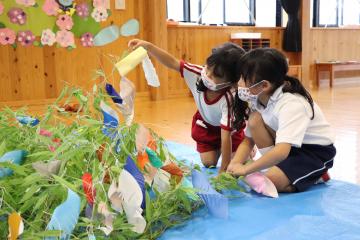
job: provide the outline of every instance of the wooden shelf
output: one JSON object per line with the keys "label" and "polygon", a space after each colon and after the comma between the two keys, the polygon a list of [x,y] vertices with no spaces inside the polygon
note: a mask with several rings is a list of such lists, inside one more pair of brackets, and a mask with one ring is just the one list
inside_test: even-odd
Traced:
{"label": "wooden shelf", "polygon": [[255,39],[249,38],[245,38],[247,39],[230,39],[230,41],[237,44],[242,47],[245,51],[250,51],[248,50],[259,48],[270,47],[270,39],[266,38],[253,38]]}

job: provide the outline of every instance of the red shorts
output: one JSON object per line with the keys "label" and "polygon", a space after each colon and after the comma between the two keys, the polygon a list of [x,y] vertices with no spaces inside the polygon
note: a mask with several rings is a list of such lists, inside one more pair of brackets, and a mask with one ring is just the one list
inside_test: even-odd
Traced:
{"label": "red shorts", "polygon": [[[221,126],[213,126],[204,121],[202,117],[198,111],[193,115],[192,130],[192,138],[196,141],[197,145],[197,151],[200,153],[217,150],[221,150]],[[244,133],[242,129],[232,133],[231,138],[232,136],[232,152],[236,152],[237,148],[244,138]],[[199,123],[200,120],[205,126],[201,126]],[[199,120],[198,122],[197,124],[197,120]]]}

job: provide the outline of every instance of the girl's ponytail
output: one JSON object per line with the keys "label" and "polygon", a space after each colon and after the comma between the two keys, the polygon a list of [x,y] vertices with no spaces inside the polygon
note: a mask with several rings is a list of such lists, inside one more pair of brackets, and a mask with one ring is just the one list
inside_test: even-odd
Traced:
{"label": "girl's ponytail", "polygon": [[239,99],[237,90],[234,98],[232,112],[233,110],[233,120],[232,124],[234,129],[239,130],[245,128],[246,124],[246,122],[244,121],[248,120],[250,112],[250,110],[247,102],[245,102]]}
{"label": "girl's ponytail", "polygon": [[302,95],[309,103],[312,109],[312,116],[311,120],[314,119],[314,103],[312,98],[310,94],[304,87],[300,81],[296,78],[286,75],[285,78],[285,84],[283,88],[283,92],[296,93]]}

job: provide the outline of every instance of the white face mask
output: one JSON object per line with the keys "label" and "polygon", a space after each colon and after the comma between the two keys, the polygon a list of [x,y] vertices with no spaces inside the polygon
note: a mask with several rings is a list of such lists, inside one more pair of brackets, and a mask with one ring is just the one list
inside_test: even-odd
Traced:
{"label": "white face mask", "polygon": [[263,92],[263,90],[257,94],[251,94],[250,89],[262,83],[264,80],[261,81],[255,84],[248,88],[244,87],[238,87],[238,97],[243,101],[249,102],[251,105],[256,106],[258,100],[258,96]]}
{"label": "white face mask", "polygon": [[217,91],[225,88],[231,86],[231,83],[223,83],[217,84],[210,79],[206,74],[205,68],[203,68],[203,70],[201,72],[201,78],[206,88],[213,91]]}

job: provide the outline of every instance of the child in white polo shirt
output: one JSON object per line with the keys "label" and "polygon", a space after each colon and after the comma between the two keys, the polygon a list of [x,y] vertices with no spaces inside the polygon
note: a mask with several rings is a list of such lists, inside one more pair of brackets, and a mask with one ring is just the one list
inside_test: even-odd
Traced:
{"label": "child in white polo shirt", "polygon": [[226,170],[231,158],[232,153],[235,152],[238,146],[244,137],[243,129],[245,125],[241,126],[238,131],[233,131],[231,111],[233,102],[233,94],[230,88],[237,87],[237,83],[240,77],[240,58],[244,55],[245,51],[237,45],[230,43],[226,43],[213,49],[211,55],[207,58],[205,66],[195,65],[178,59],[161,49],[151,43],[138,39],[134,39],[129,42],[128,46],[134,49],[140,46],[144,47],[148,52],[163,64],[169,68],[178,71],[185,81],[191,91],[198,109],[193,118],[192,127],[192,138],[197,142],[197,150],[200,154],[201,160],[205,167],[216,166],[221,153],[222,160],[219,172],[227,171]]}
{"label": "child in white polo shirt", "polygon": [[[239,99],[234,102],[235,127],[241,125],[248,119],[248,125],[245,131],[245,138],[239,147],[227,170],[230,173],[236,176],[245,175],[268,168],[266,175],[272,180],[279,192],[286,192],[303,191],[317,182],[321,179],[328,180],[327,170],[333,166],[333,160],[337,150],[333,145],[333,135],[329,124],[325,119],[321,110],[298,79],[286,75],[288,71],[288,64],[283,54],[277,50],[269,48],[251,50],[242,59],[241,81],[239,81],[238,94]],[[257,161],[244,165],[255,143],[262,155]]]}

